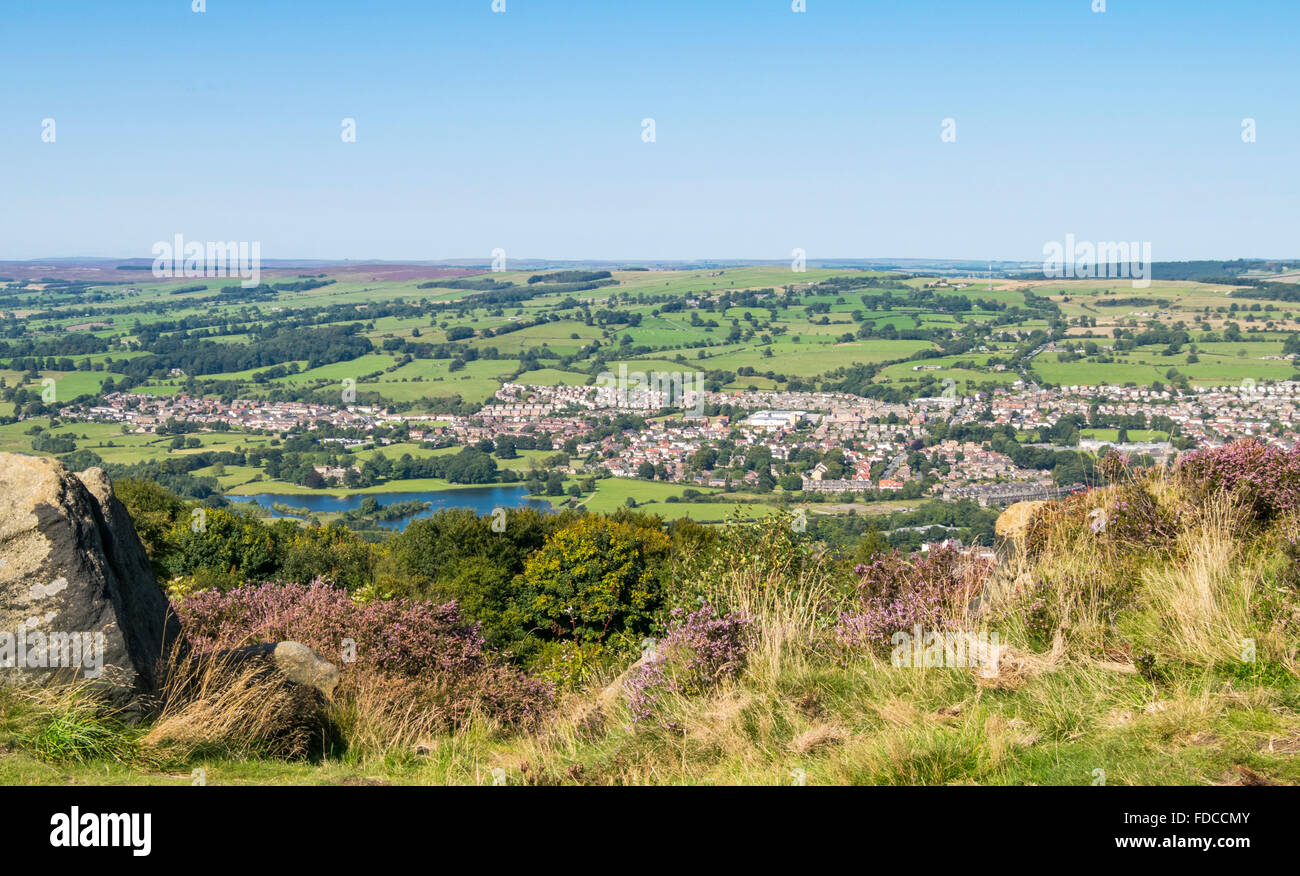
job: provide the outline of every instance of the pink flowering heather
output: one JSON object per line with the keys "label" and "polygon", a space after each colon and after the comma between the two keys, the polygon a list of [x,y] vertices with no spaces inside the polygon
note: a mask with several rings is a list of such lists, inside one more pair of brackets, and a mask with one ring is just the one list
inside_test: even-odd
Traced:
{"label": "pink flowering heather", "polygon": [[952,607],[966,605],[980,593],[990,567],[988,563],[969,560],[953,548],[939,547],[920,559],[911,559],[896,551],[875,557],[872,562],[857,566],[859,601],[859,610],[841,613],[836,629],[836,640],[843,647],[856,648],[885,646],[895,632],[909,630],[918,625],[927,630],[938,630],[948,627]]}
{"label": "pink flowering heather", "polygon": [[1097,527],[1108,542],[1132,545],[1152,545],[1162,543],[1173,537],[1176,531],[1173,519],[1140,484],[1128,484],[1119,488],[1102,509],[1105,513],[1104,522],[1090,518],[1090,527]]}
{"label": "pink flowering heather", "polygon": [[660,693],[672,689],[672,683],[664,668],[664,661],[660,658],[646,661],[632,670],[622,686],[635,723],[652,718],[657,707]]}
{"label": "pink flowering heather", "polygon": [[669,691],[700,695],[727,679],[735,677],[743,670],[753,631],[752,620],[734,613],[718,618],[711,606],[706,605],[690,614],[675,608],[671,614],[676,622],[658,645],[657,655],[636,667],[625,682],[624,689],[635,720],[644,720],[653,714],[660,692]]}
{"label": "pink flowering heather", "polygon": [[1239,441],[1219,447],[1192,452],[1180,460],[1176,470],[1185,483],[1205,494],[1222,491],[1234,493],[1246,501],[1259,519],[1268,520],[1281,515],[1300,511],[1300,445],[1289,451],[1257,441]]}
{"label": "pink flowering heather", "polygon": [[548,711],[554,695],[550,685],[517,672],[486,652],[478,624],[464,622],[455,601],[441,604],[402,599],[379,600],[363,605],[353,602],[346,592],[318,580],[308,585],[271,583],[234,588],[226,592],[206,591],[187,597],[176,609],[191,644],[201,652],[254,643],[290,640],[305,643],[342,668],[344,685],[364,673],[390,679],[393,691],[402,690],[404,699],[427,691],[431,707],[446,714],[448,723],[455,723],[476,709],[510,723],[528,723]]}

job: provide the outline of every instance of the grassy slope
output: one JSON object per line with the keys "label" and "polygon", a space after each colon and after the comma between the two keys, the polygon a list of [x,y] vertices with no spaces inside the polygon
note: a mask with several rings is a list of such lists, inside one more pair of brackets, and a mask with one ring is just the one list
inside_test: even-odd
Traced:
{"label": "grassy slope", "polygon": [[[504,769],[511,783],[689,784],[788,784],[801,774],[809,784],[1094,784],[1103,773],[1107,784],[1300,783],[1300,683],[1295,626],[1262,621],[1280,573],[1278,531],[1250,527],[1221,497],[1202,505],[1191,504],[1175,485],[1159,480],[1143,488],[1161,512],[1185,512],[1160,544],[1090,530],[1088,509],[1134,498],[1116,488],[1096,491],[1076,506],[1052,506],[1033,558],[1004,564],[987,596],[991,612],[961,628],[998,630],[1007,647],[992,678],[975,669],[901,668],[876,653],[827,651],[824,615],[809,608],[839,586],[830,568],[813,561],[797,573],[743,560],[746,548],[729,541],[703,576],[718,604],[748,613],[762,630],[742,676],[705,696],[662,696],[655,720],[634,723],[617,693],[603,698],[610,673],[563,700],[557,718],[540,732],[511,735],[478,725],[453,735],[363,748],[314,764],[210,755],[139,769],[104,760],[51,766],[32,758],[21,743],[0,754],[0,783],[183,783],[201,766],[210,783],[327,783],[354,782],[490,784],[494,767]],[[15,692],[0,696],[0,738],[13,742],[34,715]],[[1259,647],[1255,658],[1243,663],[1239,649],[1247,636]],[[778,588],[755,586],[773,575],[785,575]]]}
{"label": "grassy slope", "polygon": [[584,738],[574,721],[561,722],[558,736],[502,739],[482,729],[433,740],[427,754],[396,750],[383,757],[331,759],[319,764],[250,759],[202,758],[145,771],[111,763],[49,765],[21,752],[0,753],[0,784],[189,784],[192,769],[204,768],[209,784],[332,784],[370,780],[404,784],[491,784],[493,767],[505,768],[512,783],[790,784],[795,770],[803,770],[808,784],[1092,784],[1103,769],[1108,785],[1236,783],[1252,773],[1276,782],[1300,783],[1299,687],[1291,680],[1190,676],[1159,687],[1137,676],[1093,668],[1075,668],[1041,675],[1015,691],[989,690],[963,670],[899,670],[880,662],[866,661],[848,667],[792,665],[760,684],[751,679],[706,704],[679,704],[683,732],[615,723],[596,738]]}

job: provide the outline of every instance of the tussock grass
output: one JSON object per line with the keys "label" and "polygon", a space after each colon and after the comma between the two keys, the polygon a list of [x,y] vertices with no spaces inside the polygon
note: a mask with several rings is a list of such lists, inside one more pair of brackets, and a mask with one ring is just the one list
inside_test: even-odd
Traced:
{"label": "tussock grass", "polygon": [[[400,682],[375,673],[356,673],[341,687],[329,709],[330,717],[347,743],[348,756],[354,760],[386,755],[394,750],[403,751],[429,746],[446,733],[446,716],[414,697],[404,701],[394,695],[391,686]],[[501,727],[481,714],[470,717],[470,724],[490,735],[500,735]]]}
{"label": "tussock grass", "polygon": [[118,710],[101,699],[100,691],[84,685],[72,685],[67,687],[47,686],[26,686],[13,691],[8,706],[20,705],[9,713],[17,719],[12,734],[12,742],[38,760],[48,764],[59,765],[105,762],[122,765],[135,765],[143,762],[139,742],[139,733],[131,728]]}
{"label": "tussock grass", "polygon": [[1254,610],[1261,579],[1259,568],[1237,538],[1243,524],[1239,508],[1227,497],[1216,497],[1191,525],[1183,529],[1167,563],[1150,565],[1142,570],[1141,606],[1126,625],[1141,648],[1168,661],[1198,666],[1238,663],[1246,659],[1249,644],[1254,642],[1259,657],[1280,657],[1273,640],[1258,628]]}
{"label": "tussock grass", "polygon": [[235,660],[229,653],[206,656],[185,656],[173,660],[167,670],[161,695],[162,709],[141,744],[160,758],[183,763],[200,756],[258,756],[280,758],[302,757],[326,745],[328,740],[316,738],[317,720],[323,706],[311,691],[289,683],[257,662]]}

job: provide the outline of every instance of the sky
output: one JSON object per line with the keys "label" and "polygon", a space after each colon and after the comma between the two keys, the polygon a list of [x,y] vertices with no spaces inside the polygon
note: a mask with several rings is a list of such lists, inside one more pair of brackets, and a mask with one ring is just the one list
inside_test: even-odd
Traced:
{"label": "sky", "polygon": [[[1041,259],[1045,243],[1065,240],[1150,242],[1154,260],[1300,256],[1300,56],[1297,0],[1106,0],[1104,12],[1093,11],[1095,0],[808,0],[802,13],[787,0],[510,0],[496,13],[491,0],[207,0],[201,13],[187,0],[14,3],[0,17],[0,259],[149,257],[155,241],[259,241],[263,258],[426,260],[484,258],[499,247],[512,259],[788,259],[797,247],[810,258]],[[344,142],[344,119],[355,120],[355,141]],[[1243,140],[1244,119],[1254,119],[1254,143]],[[654,142],[646,142],[644,119],[654,119]]]}

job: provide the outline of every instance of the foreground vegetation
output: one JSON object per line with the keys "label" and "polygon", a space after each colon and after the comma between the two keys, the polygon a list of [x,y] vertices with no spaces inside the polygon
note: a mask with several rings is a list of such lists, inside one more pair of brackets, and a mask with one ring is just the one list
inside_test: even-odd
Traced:
{"label": "foreground vegetation", "polygon": [[[471,606],[339,589],[324,581],[211,589],[181,597],[178,606],[190,637],[199,649],[252,639],[297,638],[340,661],[343,679],[328,709],[328,733],[296,737],[255,684],[210,683],[211,695],[163,697],[162,712],[131,727],[80,690],[0,690],[0,782],[190,782],[195,775],[210,783],[705,784],[1219,784],[1300,782],[1300,597],[1296,516],[1300,507],[1300,456],[1245,443],[1194,455],[1173,471],[1131,471],[1113,457],[1103,460],[1109,486],[1034,511],[1009,537],[1007,559],[992,570],[945,548],[914,559],[886,550],[865,553],[853,569],[780,519],[730,522],[721,537],[692,537],[627,518],[580,515],[538,532],[517,576],[498,580],[495,629],[470,622]],[[898,665],[898,635],[916,630],[997,634],[995,658],[960,667]],[[333,653],[344,636],[357,646],[351,662]]]}

